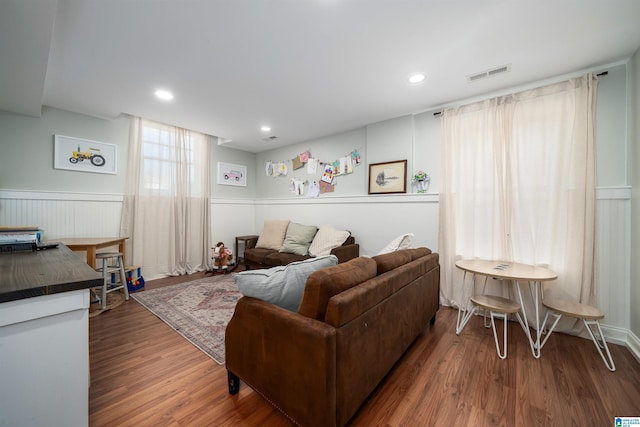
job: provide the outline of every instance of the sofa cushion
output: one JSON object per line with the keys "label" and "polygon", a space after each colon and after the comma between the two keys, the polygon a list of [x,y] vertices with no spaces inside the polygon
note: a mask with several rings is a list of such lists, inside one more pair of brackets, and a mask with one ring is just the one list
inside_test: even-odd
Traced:
{"label": "sofa cushion", "polygon": [[299,306],[308,276],[315,271],[336,265],[338,261],[336,256],[330,255],[322,257],[312,258],[307,260],[291,263],[285,266],[279,266],[268,269],[258,270],[250,270],[234,274],[234,279],[241,293],[245,296],[254,297],[292,311],[296,311]]}
{"label": "sofa cushion", "polygon": [[272,249],[278,251],[282,247],[290,220],[265,220],[264,223],[263,229],[259,236],[255,247],[258,248]]}
{"label": "sofa cushion", "polygon": [[304,256],[309,254],[309,248],[318,230],[317,226],[309,226],[291,222],[288,227],[285,238],[280,252],[296,254],[299,255]]}
{"label": "sofa cushion", "polygon": [[302,261],[310,258],[309,254],[304,256],[291,253],[273,251],[269,251],[271,252],[265,256],[263,260],[263,264],[267,266],[284,266],[290,263],[295,262]]}
{"label": "sofa cushion", "polygon": [[385,273],[407,263],[411,262],[413,258],[410,250],[402,250],[393,252],[386,254],[373,256],[372,259],[376,262],[377,266],[377,274],[380,275]]}
{"label": "sofa cushion", "polygon": [[411,248],[406,251],[411,255],[412,259],[413,260],[429,255],[432,253],[431,249],[423,247],[418,247],[420,248]]}
{"label": "sofa cushion", "polygon": [[304,316],[319,320],[324,321],[326,309],[328,302],[333,296],[368,280],[376,276],[377,268],[376,263],[372,258],[358,257],[344,263],[312,273],[307,280],[306,284],[298,312]]}
{"label": "sofa cushion", "polygon": [[[266,265],[266,257],[274,253],[274,249],[256,248],[250,248],[252,249],[245,250],[243,256],[244,259],[251,264]],[[275,265],[281,265],[279,264],[272,264]]]}
{"label": "sofa cushion", "polygon": [[382,249],[377,255],[380,255],[393,252],[398,250],[410,248],[412,239],[414,235],[413,233],[406,233],[399,236],[393,240]]}
{"label": "sofa cushion", "polygon": [[330,225],[322,225],[316,234],[309,248],[309,254],[312,256],[321,256],[330,254],[331,250],[342,245],[349,236],[350,232],[336,229]]}

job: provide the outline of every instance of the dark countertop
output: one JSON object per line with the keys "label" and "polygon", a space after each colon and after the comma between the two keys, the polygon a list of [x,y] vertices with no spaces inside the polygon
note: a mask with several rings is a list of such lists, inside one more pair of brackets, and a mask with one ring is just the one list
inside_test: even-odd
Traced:
{"label": "dark countertop", "polygon": [[85,263],[80,257],[61,243],[57,248],[53,248],[30,252],[0,253],[0,303],[40,296],[102,286],[102,276]]}

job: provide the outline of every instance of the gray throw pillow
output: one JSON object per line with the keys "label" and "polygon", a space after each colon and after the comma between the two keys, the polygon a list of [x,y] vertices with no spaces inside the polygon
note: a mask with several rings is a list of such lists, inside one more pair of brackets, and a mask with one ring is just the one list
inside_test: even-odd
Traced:
{"label": "gray throw pillow", "polygon": [[309,226],[291,222],[293,223],[289,224],[282,248],[278,251],[305,256],[309,254],[309,248],[318,230],[317,226]]}
{"label": "gray throw pillow", "polygon": [[250,270],[234,274],[234,279],[242,295],[257,298],[294,312],[298,310],[308,276],[313,272],[320,269],[336,265],[339,261],[335,255],[328,255],[288,264],[287,266],[279,266],[268,269],[256,270]]}

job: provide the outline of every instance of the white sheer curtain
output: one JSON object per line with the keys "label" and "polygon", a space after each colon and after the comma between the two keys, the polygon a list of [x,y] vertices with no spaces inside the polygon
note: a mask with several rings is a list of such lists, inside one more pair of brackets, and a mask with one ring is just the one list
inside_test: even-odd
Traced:
{"label": "white sheer curtain", "polygon": [[[442,269],[441,300],[444,305],[459,306],[462,296],[462,274],[454,265],[457,259],[482,258],[526,263],[548,267],[558,274],[558,279],[546,286],[544,294],[592,304],[594,295],[595,217],[595,162],[594,121],[597,78],[591,74],[572,80],[444,111],[442,121],[443,134],[439,248]],[[504,286],[490,284],[492,293],[506,295]]]}
{"label": "white sheer curtain", "polygon": [[121,236],[129,236],[127,253],[128,263],[141,266],[143,275],[148,279],[172,275],[186,274],[206,269],[209,258],[210,211],[209,136],[195,132],[138,118],[132,117],[130,127],[129,156],[126,187],[121,222]]}

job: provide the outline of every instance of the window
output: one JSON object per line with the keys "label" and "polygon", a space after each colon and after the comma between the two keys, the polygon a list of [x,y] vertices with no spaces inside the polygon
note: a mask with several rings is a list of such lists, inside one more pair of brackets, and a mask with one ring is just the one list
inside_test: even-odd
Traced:
{"label": "window", "polygon": [[173,195],[178,191],[177,184],[188,190],[188,195],[194,197],[202,197],[202,187],[198,178],[200,168],[203,160],[208,164],[208,159],[202,158],[202,145],[207,143],[206,135],[185,130],[181,130],[144,120],[142,132],[142,154],[143,158],[140,188],[140,194],[164,196]]}

